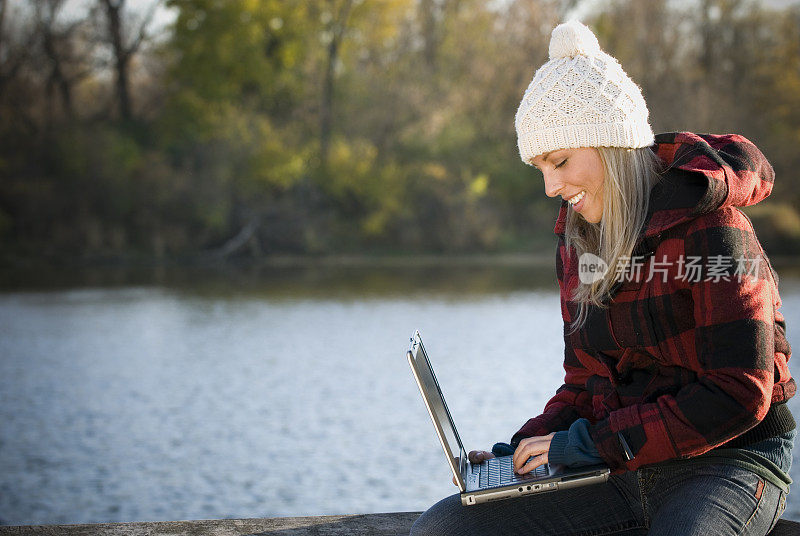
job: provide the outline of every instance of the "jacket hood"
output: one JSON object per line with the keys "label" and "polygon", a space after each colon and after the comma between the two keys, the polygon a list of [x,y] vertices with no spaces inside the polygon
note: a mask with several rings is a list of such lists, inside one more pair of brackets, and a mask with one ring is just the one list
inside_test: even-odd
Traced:
{"label": "jacket hood", "polygon": [[[663,162],[666,170],[661,179],[652,189],[644,236],[649,237],[703,214],[722,208],[754,205],[770,195],[774,181],[774,171],[766,158],[754,144],[742,136],[730,134],[722,135],[698,134],[687,132],[657,134],[652,148]],[[554,232],[559,235],[565,232],[567,214],[570,209],[567,202],[563,201],[556,222]]]}

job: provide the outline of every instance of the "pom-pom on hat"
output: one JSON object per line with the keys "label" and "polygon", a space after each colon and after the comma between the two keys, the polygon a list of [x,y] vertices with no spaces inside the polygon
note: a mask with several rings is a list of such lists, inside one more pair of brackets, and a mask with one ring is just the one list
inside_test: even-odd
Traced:
{"label": "pom-pom on hat", "polygon": [[589,28],[577,21],[570,21],[556,27],[552,33],[549,48],[550,60],[537,70],[521,101],[515,119],[520,155],[524,162],[530,164],[533,157],[557,149],[585,147],[613,147],[636,148],[646,147],[654,144],[654,136],[648,121],[649,113],[639,87],[629,78],[615,58],[602,51],[596,37]]}

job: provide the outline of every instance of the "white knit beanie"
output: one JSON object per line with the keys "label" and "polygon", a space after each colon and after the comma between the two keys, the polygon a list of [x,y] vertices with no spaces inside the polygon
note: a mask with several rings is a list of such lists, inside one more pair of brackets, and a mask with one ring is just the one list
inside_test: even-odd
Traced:
{"label": "white knit beanie", "polygon": [[515,119],[520,155],[524,162],[530,164],[532,158],[543,153],[559,149],[585,147],[613,147],[636,148],[646,147],[654,144],[654,136],[648,121],[649,113],[640,89],[626,74],[616,59],[601,50],[597,38],[589,28],[577,21],[571,21],[558,26],[553,30],[549,47],[550,60],[537,70],[521,101]]}

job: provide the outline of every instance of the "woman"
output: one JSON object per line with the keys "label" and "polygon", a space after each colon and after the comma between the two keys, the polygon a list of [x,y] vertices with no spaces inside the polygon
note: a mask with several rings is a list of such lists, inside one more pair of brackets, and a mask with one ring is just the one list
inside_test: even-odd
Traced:
{"label": "woman", "polygon": [[414,535],[475,534],[550,534],[765,535],[784,510],[796,424],[785,402],[795,394],[795,384],[786,365],[790,355],[775,274],[756,237],[750,221],[737,207],[757,203],[771,193],[774,171],[759,150],[744,137],[675,133],[653,136],[642,94],[614,58],[601,51],[595,35],[584,25],[573,21],[556,27],[550,41],[550,60],[537,71],[517,111],[516,124],[521,158],[541,171],[547,196],[563,198],[555,229],[559,239],[556,262],[565,332],[565,381],[540,415],[526,422],[508,444],[497,443],[492,452],[472,451],[469,456],[474,463],[498,454],[513,454],[515,471],[523,474],[546,462],[577,466],[605,462],[613,471],[607,483],[465,507],[457,494],[439,502],[422,515],[411,530]]}

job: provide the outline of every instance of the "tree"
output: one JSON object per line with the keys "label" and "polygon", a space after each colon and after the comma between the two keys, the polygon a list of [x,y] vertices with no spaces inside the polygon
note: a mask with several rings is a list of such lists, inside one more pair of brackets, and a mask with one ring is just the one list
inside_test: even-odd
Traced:
{"label": "tree", "polygon": [[75,108],[73,96],[75,86],[82,80],[92,74],[92,69],[88,62],[90,55],[85,42],[78,34],[85,29],[86,23],[81,20],[62,21],[60,16],[66,0],[38,0],[35,5],[35,18],[37,22],[37,32],[45,62],[48,66],[45,85],[47,131],[53,128],[55,110],[55,93],[59,95],[61,109],[67,121],[75,121]]}
{"label": "tree", "polygon": [[[156,9],[163,0],[154,0],[150,6],[144,18],[133,31],[127,28],[125,5],[127,0],[98,0],[98,9],[103,10],[106,20],[106,38],[111,48],[113,55],[113,69],[115,76],[115,92],[118,110],[123,120],[130,121],[133,117],[131,94],[130,67],[133,58],[140,50],[143,44],[148,38],[147,32]],[[134,37],[126,37],[131,33]]]}

